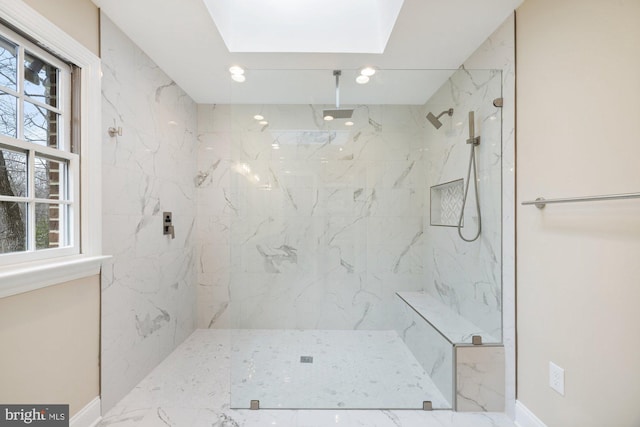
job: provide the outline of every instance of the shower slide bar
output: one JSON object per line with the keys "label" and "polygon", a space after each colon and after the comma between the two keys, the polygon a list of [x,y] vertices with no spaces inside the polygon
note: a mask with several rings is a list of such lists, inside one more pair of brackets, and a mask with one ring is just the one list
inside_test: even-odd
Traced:
{"label": "shower slide bar", "polygon": [[527,201],[520,203],[523,205],[535,205],[539,209],[543,209],[547,204],[560,203],[565,203],[584,202],[597,201],[614,200],[631,199],[640,198],[640,193],[625,193],[623,194],[602,195],[596,196],[587,196],[571,198],[567,198],[545,199],[541,197],[536,199],[535,201]]}

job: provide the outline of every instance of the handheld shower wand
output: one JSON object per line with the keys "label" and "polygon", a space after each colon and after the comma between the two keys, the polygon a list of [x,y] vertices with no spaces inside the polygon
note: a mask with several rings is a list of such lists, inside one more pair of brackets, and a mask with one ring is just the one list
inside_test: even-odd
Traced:
{"label": "handheld shower wand", "polygon": [[[478,189],[477,168],[475,154],[475,149],[480,143],[480,137],[475,135],[475,120],[474,111],[469,111],[469,138],[466,140],[467,144],[471,144],[470,152],[470,156],[467,174],[467,178],[460,215],[457,227],[457,230],[460,238],[466,242],[472,242],[478,239],[481,233],[482,224]],[[462,233],[462,225],[464,214],[464,210],[466,205],[470,181],[472,167],[474,172],[473,177],[476,205],[476,209],[478,221],[478,227],[477,232],[473,238],[465,238]]]}

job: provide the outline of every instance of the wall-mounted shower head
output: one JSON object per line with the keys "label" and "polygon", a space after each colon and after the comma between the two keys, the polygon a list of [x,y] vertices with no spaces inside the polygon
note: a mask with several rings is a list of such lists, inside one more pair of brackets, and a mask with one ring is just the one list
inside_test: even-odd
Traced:
{"label": "wall-mounted shower head", "polygon": [[453,114],[453,108],[448,109],[442,112],[437,116],[436,116],[430,112],[428,113],[426,117],[435,128],[438,129],[442,126],[442,122],[438,119],[442,116],[446,114],[451,117]]}

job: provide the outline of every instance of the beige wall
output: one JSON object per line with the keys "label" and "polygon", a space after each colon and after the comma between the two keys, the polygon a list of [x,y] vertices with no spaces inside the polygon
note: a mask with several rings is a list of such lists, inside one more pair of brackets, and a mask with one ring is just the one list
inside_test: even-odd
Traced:
{"label": "beige wall", "polygon": [[[535,208],[518,206],[517,244],[518,332],[518,399],[550,427],[640,426],[640,250],[640,200],[565,205],[548,205],[542,212]],[[517,12],[517,181],[518,201],[544,196],[548,198],[632,192],[640,192],[640,0],[526,0]],[[565,369],[565,397],[548,387],[548,361],[556,363]]]}
{"label": "beige wall", "polygon": [[89,0],[24,0],[24,2],[33,8],[93,52],[95,55],[99,56],[99,9]]}
{"label": "beige wall", "polygon": [[70,403],[70,415],[74,414],[99,395],[99,335],[100,313],[100,276],[96,276],[0,299],[0,401],[4,403]]}
{"label": "beige wall", "polygon": [[[99,395],[100,297],[100,284],[99,275],[26,293],[0,299],[0,403],[69,403],[71,416]],[[96,54],[99,54],[99,12],[90,0],[25,0],[25,2]]]}

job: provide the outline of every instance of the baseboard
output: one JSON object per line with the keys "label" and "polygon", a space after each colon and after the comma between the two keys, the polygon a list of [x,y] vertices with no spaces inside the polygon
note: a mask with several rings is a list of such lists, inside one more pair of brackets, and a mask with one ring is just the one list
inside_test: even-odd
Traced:
{"label": "baseboard", "polygon": [[515,408],[515,424],[519,427],[547,427],[539,418],[522,403],[520,401],[516,401]]}
{"label": "baseboard", "polygon": [[69,426],[72,427],[93,427],[97,425],[101,420],[101,402],[100,397],[96,397],[84,407],[79,411],[71,418]]}

